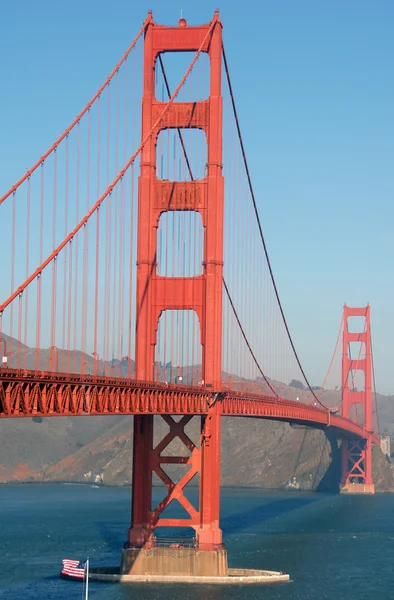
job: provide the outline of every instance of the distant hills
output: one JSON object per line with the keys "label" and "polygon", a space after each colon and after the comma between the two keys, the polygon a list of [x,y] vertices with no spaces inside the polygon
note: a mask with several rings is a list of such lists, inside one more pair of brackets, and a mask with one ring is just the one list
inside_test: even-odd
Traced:
{"label": "distant hills", "polygon": [[[63,417],[1,420],[0,471],[0,483],[17,482],[61,482],[102,483],[110,485],[127,485],[131,482],[133,416]],[[340,450],[336,439],[327,436],[330,432],[290,426],[284,423],[247,418],[230,418],[222,417],[222,457],[221,480],[223,486],[246,486],[281,489],[295,489],[333,491],[337,489],[340,471]],[[374,448],[374,476],[376,488],[382,490],[394,490],[393,468],[379,449]],[[394,434],[394,410],[392,397],[377,395],[381,426],[389,434]],[[334,406],[340,402],[340,391],[324,391],[320,397],[327,405]],[[77,352],[77,364],[85,363],[86,372],[94,373],[94,357]],[[18,351],[26,352],[26,368],[35,368],[35,350],[18,345]],[[198,440],[199,418],[194,418],[188,426],[188,434],[194,442]],[[184,453],[185,449],[177,438],[166,450],[166,454]],[[285,397],[307,394],[303,390],[282,385]],[[156,417],[157,440],[169,429],[160,417]],[[40,368],[44,368],[49,358],[54,356],[50,350],[40,350]],[[180,477],[182,467],[168,467],[168,474],[176,479]],[[195,376],[199,366],[194,366],[183,378]],[[117,369],[125,369],[129,366],[122,361],[117,361]],[[10,357],[9,367],[17,367],[15,355]],[[58,359],[62,361],[62,350]],[[12,344],[17,349],[17,341]],[[71,357],[63,356],[64,361]]]}

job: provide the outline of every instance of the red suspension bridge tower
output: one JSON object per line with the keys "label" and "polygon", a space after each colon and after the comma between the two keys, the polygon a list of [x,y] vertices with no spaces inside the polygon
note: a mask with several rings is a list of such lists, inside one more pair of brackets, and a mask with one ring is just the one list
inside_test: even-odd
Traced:
{"label": "red suspension bridge tower", "polygon": [[[222,27],[217,10],[210,24],[190,28],[183,18],[176,27],[156,25],[150,12],[134,41],[104,84],[70,126],[38,162],[0,200],[6,211],[0,222],[12,248],[8,290],[0,304],[0,341],[5,359],[15,354],[12,367],[0,369],[0,418],[18,418],[122,414],[134,415],[131,521],[121,563],[121,574],[225,575],[229,572],[219,521],[220,489],[220,416],[273,419],[330,430],[342,441],[342,491],[373,494],[372,467],[372,443],[379,444],[378,432],[372,423],[372,367],[370,309],[344,308],[342,414],[323,403],[308,382],[292,341],[278,293],[264,238],[245,153],[222,38]],[[155,365],[162,338],[158,334],[159,319],[167,311],[192,311],[197,314],[202,386],[169,384],[155,380]],[[194,259],[203,269],[176,277],[173,270],[161,272],[160,216],[180,211],[182,217],[198,216],[204,227]],[[126,141],[133,136],[135,118],[128,129],[129,94],[138,97],[135,74],[128,84],[128,58],[144,35],[144,45],[141,143],[131,156]],[[184,181],[166,179],[160,164],[168,161],[173,148],[167,143],[167,159],[161,154],[159,136],[170,131],[179,136],[191,179]],[[199,101],[182,102],[178,95],[202,52],[210,58],[209,92]],[[192,129],[204,132],[207,153],[200,179],[193,178],[182,136]],[[176,89],[170,92],[161,56],[164,52],[195,52],[194,58]],[[98,377],[99,351],[107,365],[110,351],[123,357],[123,333],[127,335],[128,377],[114,376],[112,368]],[[193,532],[194,543],[186,548],[172,537],[170,545],[156,541],[156,527],[187,528]],[[134,298],[134,162],[141,162],[138,191],[137,290]],[[161,103],[155,96],[155,74],[160,64],[169,99]],[[294,400],[291,387],[281,384],[302,375],[307,385],[302,398]],[[84,162],[86,156],[86,211],[81,219],[79,200],[81,193],[80,172]],[[226,269],[223,279],[224,183],[221,162],[226,163]],[[187,251],[173,240],[167,253],[185,267]],[[35,320],[35,369],[29,368],[29,329]],[[30,194],[39,199],[40,219],[37,245],[37,221],[30,218]],[[155,475],[166,488],[158,504],[153,504],[152,483]],[[77,350],[86,358],[90,343],[94,359],[93,376],[88,373],[89,360],[77,365]],[[363,330],[353,334],[347,323],[350,317],[366,318]],[[192,480],[199,482],[198,500],[192,502],[184,491]],[[185,428],[192,419],[199,420],[197,437],[192,442]],[[68,199],[75,194],[76,225],[71,230]],[[183,518],[171,518],[170,503],[178,503],[186,512]],[[187,469],[178,482],[166,472],[176,465]],[[159,439],[154,416],[168,425],[168,433]],[[65,233],[58,228],[60,199],[64,205]],[[355,374],[362,371],[365,385],[356,392]],[[132,379],[131,359],[134,342],[132,322],[135,326],[135,373]],[[355,341],[363,347],[356,359],[348,348]],[[227,84],[222,117],[222,64]],[[95,164],[98,194],[91,194],[92,173]],[[53,221],[53,236],[46,235],[47,213]],[[45,338],[52,356],[39,357]],[[202,84],[197,77],[189,79],[189,92]],[[182,449],[174,456],[169,447],[175,439]],[[50,325],[40,315],[51,305]],[[235,373],[236,381],[221,381],[223,374]],[[18,233],[26,228],[26,244],[19,243]],[[115,176],[111,183],[111,157],[115,153]],[[197,366],[193,358],[189,361],[186,350],[183,366]],[[26,190],[26,214],[21,223],[23,200]],[[101,126],[100,114],[107,113],[106,127]],[[124,157],[124,167],[119,171],[120,148]],[[90,146],[97,139],[96,161]],[[124,104],[123,136],[119,125]],[[201,156],[198,144],[194,154],[197,162]],[[115,131],[111,130],[111,115],[115,117]],[[50,181],[54,194],[45,192]],[[18,270],[25,260],[24,275]],[[94,271],[94,286],[88,284]],[[106,164],[105,178],[100,170]]]}
{"label": "red suspension bridge tower", "polygon": [[[344,305],[343,328],[342,384],[342,415],[349,419],[356,417],[352,412],[352,408],[361,408],[363,425],[367,434],[365,438],[349,439],[342,439],[342,466],[341,491],[356,493],[374,493],[374,484],[372,478],[372,440],[373,436],[372,425],[372,364],[370,314],[370,306],[363,308],[351,308]],[[364,330],[359,332],[350,332],[348,322],[350,317],[361,317],[365,318]],[[362,391],[357,391],[354,386],[355,376],[358,370],[364,375],[364,385]],[[358,358],[354,360],[350,354],[350,343],[360,343]]]}
{"label": "red suspension bridge tower", "polygon": [[[222,173],[222,98],[221,94],[222,66],[222,27],[217,10],[212,23],[190,28],[183,19],[177,27],[156,26],[149,12],[144,41],[144,94],[142,104],[142,140],[154,129],[142,151],[139,184],[136,345],[136,379],[153,381],[155,348],[160,315],[167,310],[194,310],[198,316],[202,349],[202,376],[207,387],[219,390],[221,383],[222,354],[223,218],[224,183]],[[153,443],[154,415],[135,415],[134,422],[132,500],[132,514],[128,540],[129,547],[123,553],[123,569],[129,572],[144,572],[148,554],[143,549],[149,548],[149,557],[154,553],[154,530],[156,526],[189,527],[195,529],[196,547],[194,574],[225,574],[227,570],[226,553],[222,546],[222,534],[219,524],[220,480],[220,402],[213,403],[207,415],[201,417],[200,444],[197,448],[183,430],[193,416],[183,416],[178,423],[169,415],[162,416],[171,430],[155,448]],[[157,275],[157,230],[162,213],[175,210],[200,212],[204,229],[203,275],[191,277],[166,277]],[[200,102],[173,102],[165,117],[157,122],[165,104],[155,99],[155,66],[159,53],[168,52],[191,51],[208,53],[210,61],[210,93],[208,99]],[[185,182],[159,180],[156,175],[156,148],[159,131],[172,128],[198,128],[205,132],[207,144],[207,173],[204,179]],[[162,454],[174,437],[179,437],[190,452],[190,457],[167,457]],[[156,508],[152,507],[152,476],[155,472],[167,488],[167,495]],[[199,507],[194,507],[184,494],[184,488],[197,473],[200,480]],[[175,484],[162,468],[166,463],[184,464],[186,459],[190,470]],[[189,515],[186,519],[161,518],[161,513],[173,500],[177,500]],[[175,550],[179,570],[182,558]],[[149,572],[156,570],[150,557]],[[175,552],[168,548],[168,557]]]}

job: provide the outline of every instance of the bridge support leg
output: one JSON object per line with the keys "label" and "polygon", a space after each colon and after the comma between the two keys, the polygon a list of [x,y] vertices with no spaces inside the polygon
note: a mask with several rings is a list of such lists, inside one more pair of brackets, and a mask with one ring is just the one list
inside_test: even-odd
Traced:
{"label": "bridge support leg", "polygon": [[220,494],[220,415],[215,407],[213,407],[207,417],[202,417],[201,432],[201,451],[200,494],[200,522],[196,532],[197,540],[198,545],[202,548],[213,549],[222,543],[222,532],[219,526]]}
{"label": "bridge support leg", "polygon": [[131,527],[129,530],[128,540],[131,545],[139,547],[148,542],[152,535],[152,530],[150,526],[150,516],[152,497],[152,471],[150,467],[150,463],[153,441],[153,415],[134,415],[133,445],[132,495]]}
{"label": "bridge support leg", "polygon": [[372,443],[371,438],[364,439],[342,440],[342,462],[341,493],[374,494],[375,490],[372,478]]}
{"label": "bridge support leg", "polygon": [[[146,24],[144,40],[144,94],[142,102],[142,145],[138,191],[138,235],[137,260],[135,378],[146,381],[154,380],[155,346],[160,315],[167,310],[192,310],[197,313],[200,324],[200,341],[202,348],[202,377],[207,387],[220,391],[222,374],[222,330],[224,183],[222,168],[222,26],[216,10],[213,22],[192,29],[181,27],[155,27],[150,13]],[[132,494],[132,515],[127,544],[122,556],[121,572],[142,574],[227,575],[227,556],[222,544],[222,533],[219,526],[220,473],[220,402],[215,400],[202,418],[199,442],[194,443],[183,429],[193,416],[193,405],[179,405],[180,418],[162,414],[170,430],[154,448],[153,416],[135,416]],[[209,112],[205,102],[181,103],[175,101],[159,123],[155,95],[155,66],[159,52],[178,51],[204,51],[210,56]],[[200,213],[204,229],[203,273],[197,277],[168,277],[157,273],[157,230],[161,214],[172,211],[192,211]],[[205,132],[207,144],[206,175],[203,180],[187,182],[158,180],[156,170],[158,136],[161,129],[178,128],[199,128]],[[157,543],[154,533],[155,527],[193,528],[194,540],[192,550],[173,540],[169,548]],[[152,506],[152,480],[153,472],[166,487],[166,494],[156,507]],[[194,506],[183,490],[198,473],[200,478],[198,506]],[[170,456],[165,450],[176,437],[185,445],[190,455]],[[187,518],[174,518],[161,513],[173,502],[181,504]],[[186,465],[188,469],[178,482],[171,479],[167,465]],[[149,400],[156,403],[153,393]],[[174,244],[172,252],[178,252]],[[201,419],[201,407],[197,417]]]}
{"label": "bridge support leg", "polygon": [[[354,493],[374,493],[374,486],[372,476],[372,365],[371,343],[370,307],[358,308],[352,308],[344,305],[343,328],[342,381],[342,413],[344,417],[357,420],[365,428],[366,436],[362,439],[343,439],[342,444],[342,463],[341,492]],[[356,333],[349,330],[349,321],[351,317],[364,318],[364,326],[360,326],[360,331]],[[358,391],[355,385],[355,379],[359,371],[364,377],[363,389]],[[350,349],[351,342],[359,345],[359,353],[356,359],[351,356]],[[361,414],[359,418],[357,408]]]}
{"label": "bridge support leg", "polygon": [[[203,576],[224,576],[228,574],[227,553],[222,544],[222,532],[219,525],[220,497],[220,406],[219,402],[210,408],[206,416],[201,417],[201,430],[199,444],[195,445],[185,431],[185,427],[194,416],[186,414],[177,420],[169,415],[162,415],[170,430],[154,448],[153,442],[153,415],[139,415],[134,417],[134,428],[131,525],[122,555],[121,572],[129,574],[157,574]],[[162,541],[154,535],[156,526],[176,528],[191,527],[195,532],[192,540],[182,540],[173,538],[169,541]],[[152,507],[152,478],[154,472],[167,488],[167,492],[156,507]],[[200,475],[199,506],[195,507],[185,494],[185,488],[198,473]],[[179,438],[189,452],[189,456],[167,456],[165,450],[175,438]],[[175,499],[188,514],[188,518],[167,517],[161,514]],[[176,483],[165,470],[165,465],[187,465],[188,469]]]}

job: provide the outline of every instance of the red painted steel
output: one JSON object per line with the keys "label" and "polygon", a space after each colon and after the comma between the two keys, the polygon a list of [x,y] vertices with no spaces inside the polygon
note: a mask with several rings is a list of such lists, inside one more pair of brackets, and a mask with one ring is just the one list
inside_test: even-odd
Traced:
{"label": "red painted steel", "polygon": [[[32,281],[36,279],[40,282],[40,278],[43,271],[49,264],[56,260],[59,254],[65,247],[87,223],[100,207],[103,202],[112,192],[125,175],[137,157],[142,151],[147,144],[150,149],[153,135],[156,131],[156,137],[161,128],[160,124],[170,110],[181,88],[184,84],[194,65],[199,55],[207,46],[209,37],[214,28],[216,21],[214,20],[207,28],[204,36],[193,60],[184,76],[171,97],[167,103],[162,103],[162,109],[160,113],[155,114],[156,119],[147,132],[143,127],[143,133],[140,145],[105,191],[96,202],[61,243],[51,252],[47,258],[43,261],[41,256],[39,267],[5,300],[0,305],[0,317],[6,308],[11,305],[12,309],[12,303],[18,296],[20,297]],[[140,237],[146,234],[145,227],[138,231]],[[153,24],[153,20],[148,18],[146,22],[147,26]],[[144,157],[141,158],[141,172],[142,170]],[[39,339],[36,342],[36,347],[40,348]],[[137,277],[138,275],[138,263],[137,265]],[[39,284],[37,288],[39,295]],[[138,318],[137,320],[137,331],[138,329]],[[44,220],[41,215],[41,222]],[[40,299],[37,304],[40,305]],[[41,329],[38,325],[38,331]]]}
{"label": "red painted steel", "polygon": [[[197,27],[167,27],[154,24],[151,14],[146,28],[144,43],[144,95],[142,103],[142,139],[154,128],[154,132],[142,149],[139,196],[137,259],[136,375],[137,379],[154,380],[154,359],[159,317],[166,310],[193,310],[197,313],[200,326],[202,349],[202,377],[207,385],[219,388],[221,382],[222,328],[223,226],[222,126],[221,68],[222,27],[217,10],[211,23]],[[173,278],[159,276],[156,271],[157,253],[157,229],[161,213],[175,210],[194,210],[201,214],[204,230],[204,271],[202,276]],[[189,525],[195,528],[199,547],[214,547],[221,543],[222,537],[219,526],[220,436],[220,414],[218,405],[209,409],[202,423],[201,445],[198,454],[200,475],[200,510],[189,512]],[[155,99],[155,64],[160,52],[194,50],[208,52],[210,60],[210,95],[207,101],[174,103],[158,123],[164,104]],[[156,146],[159,133],[166,128],[201,128],[206,134],[208,149],[207,177],[202,180],[184,183],[159,181],[156,175]],[[132,523],[129,533],[129,543],[137,547],[149,542],[158,516],[158,509],[152,512],[151,499],[152,471],[157,471],[158,451],[152,447],[153,433],[153,420],[149,417],[140,416],[136,420],[134,431],[134,463],[132,493]],[[166,526],[179,526],[179,519],[166,519]],[[175,487],[179,500],[186,501],[179,488]],[[163,511],[168,502],[160,503]]]}
{"label": "red painted steel", "polygon": [[[157,506],[150,511],[148,529],[152,533],[156,526],[192,526],[198,529],[200,513],[185,496],[184,489],[197,473],[201,473],[201,448],[197,447],[183,430],[187,423],[192,419],[194,415],[185,415],[177,422],[169,415],[161,415],[169,427],[169,432],[153,450],[152,447],[153,440],[151,436],[153,432],[153,427],[149,428],[150,435],[138,435],[138,443],[145,442],[146,448],[144,471],[145,479],[145,493],[151,502],[151,486],[150,477],[154,471],[167,488],[167,494]],[[163,511],[173,500],[177,500],[189,515],[188,519],[171,519],[160,517]],[[166,456],[162,454],[168,446],[177,436],[190,452],[190,456]],[[171,464],[180,464],[189,465],[189,469],[178,482],[174,482],[162,467]],[[136,419],[134,434],[139,433],[138,428],[147,423],[153,423],[153,417]],[[149,544],[149,539],[142,539]],[[138,468],[134,461],[133,467]]]}
{"label": "red painted steel", "polygon": [[[245,417],[258,417],[268,419],[299,423],[316,427],[330,427],[337,430],[339,437],[367,438],[369,434],[366,428],[342,416],[315,406],[272,396],[223,390],[218,392],[204,386],[185,386],[120,378],[114,378],[77,374],[73,375],[53,372],[0,369],[0,418],[30,418],[34,416],[48,417],[65,416],[84,416],[122,414],[133,415],[207,415],[210,405],[220,404],[222,416]],[[375,433],[372,437],[372,443],[379,444],[379,438]]]}
{"label": "red painted steel", "polygon": [[[97,352],[98,298],[94,310],[94,376],[84,376],[84,362],[79,376],[38,370],[40,356],[36,353],[36,371],[0,369],[0,418],[18,418],[123,414],[134,415],[134,438],[131,524],[128,539],[131,546],[149,546],[156,526],[194,527],[199,548],[214,549],[222,543],[222,534],[219,524],[220,473],[220,416],[254,417],[298,423],[320,428],[331,427],[342,440],[342,486],[355,482],[372,486],[371,446],[380,440],[372,430],[371,353],[370,310],[344,307],[342,416],[325,407],[295,402],[279,397],[265,376],[252,349],[225,284],[225,288],[246,345],[259,371],[272,391],[272,396],[224,390],[222,383],[223,219],[224,187],[222,172],[222,25],[217,10],[212,21],[199,27],[189,27],[183,18],[175,28],[155,24],[150,11],[138,36],[106,82],[80,115],[50,149],[0,201],[13,193],[11,295],[0,304],[0,315],[10,305],[12,334],[13,300],[20,299],[32,281],[37,279],[37,323],[36,348],[41,346],[41,274],[53,262],[50,355],[53,371],[59,369],[56,339],[57,256],[85,225],[125,175],[137,156],[141,153],[141,168],[139,180],[135,371],[136,379],[98,377],[99,356]],[[42,247],[43,227],[40,231],[40,266],[29,276],[28,241],[26,259],[26,281],[16,289],[14,285],[15,209],[16,190],[41,165],[41,214],[44,206],[44,161],[65,137],[68,163],[68,134],[79,121],[101,94],[144,31],[144,94],[142,102],[142,128],[140,145],[106,190],[91,208],[87,205],[85,215],[68,235],[56,247],[56,153],[54,161],[53,243],[51,252],[45,260]],[[202,349],[202,386],[194,387],[154,382],[155,349],[160,315],[167,310],[194,310],[198,316]],[[176,210],[200,212],[204,229],[203,275],[191,277],[164,277],[157,274],[157,229],[162,213]],[[172,128],[197,128],[205,132],[208,148],[206,178],[186,182],[158,180],[156,173],[156,148],[159,132]],[[155,67],[161,52],[196,51],[194,59],[168,102],[159,102],[155,97]],[[174,102],[201,52],[208,53],[210,61],[210,94],[207,100],[196,102]],[[290,336],[272,272],[250,179],[225,56],[223,51],[231,98],[251,195],[274,291],[291,345],[301,371],[305,376]],[[154,472],[166,486],[168,492],[156,507],[152,507],[152,477]],[[197,474],[200,481],[199,506],[192,506],[185,494],[185,488]],[[170,519],[161,515],[174,499],[180,503],[188,515],[187,519]],[[365,373],[365,391],[356,392],[349,388],[349,372],[356,369]],[[202,420],[198,446],[187,435],[184,428],[194,415]],[[154,446],[154,415],[161,416],[169,427],[169,433]],[[167,456],[164,451],[175,438],[179,438],[189,452],[189,456]],[[347,322],[350,316],[366,316],[366,327],[363,333],[349,333]],[[188,465],[188,470],[178,483],[165,472],[165,465]],[[84,254],[82,321],[87,327],[87,258]],[[355,360],[349,357],[348,344],[353,341],[365,343],[365,358]],[[352,421],[352,405],[363,406],[364,423]],[[97,245],[95,271],[97,297],[99,265],[99,250]],[[116,334],[121,340],[121,327],[116,331],[114,315],[112,325],[113,346]],[[80,153],[78,136],[77,178],[79,182]],[[104,327],[108,338],[111,325],[108,315]],[[69,324],[72,298],[70,284],[68,299]],[[82,351],[86,350],[86,328],[82,335]],[[89,117],[88,165],[90,161],[90,121]],[[18,336],[21,340],[21,315],[18,322]],[[68,279],[72,281],[71,253]],[[88,239],[86,229],[83,244],[87,249]],[[106,251],[109,270],[111,252]],[[28,204],[30,212],[30,190],[28,186]],[[88,173],[88,198],[91,178]],[[120,295],[117,310],[121,313]],[[77,296],[77,284],[73,292]]]}
{"label": "red painted steel", "polygon": [[145,21],[135,38],[120,60],[105,81],[98,90],[93,97],[63,133],[53,144],[45,154],[29,169],[25,173],[18,182],[11,187],[4,195],[0,197],[0,206],[11,194],[15,193],[19,186],[25,181],[29,179],[36,169],[38,169],[51,154],[55,152],[61,142],[66,139],[75,126],[79,124],[84,115],[88,112],[96,101],[101,95],[105,89],[112,80],[130,54],[132,50],[136,45],[138,41],[145,29],[147,21]]}
{"label": "red painted steel", "polygon": [[[372,367],[371,344],[370,313],[370,306],[363,308],[351,308],[345,305],[343,317],[343,346],[342,369],[342,416],[350,420],[352,406],[362,406],[363,424],[367,433],[362,440],[342,440],[342,472],[341,483],[343,487],[353,483],[359,483],[369,485],[373,485],[372,474],[372,443],[373,439],[372,422]],[[355,333],[349,331],[348,317],[365,317],[364,331]],[[349,355],[349,345],[352,341],[364,344],[363,358],[352,359]],[[360,391],[354,391],[354,371],[362,371],[364,375],[364,389]],[[352,382],[348,382],[352,374]]]}

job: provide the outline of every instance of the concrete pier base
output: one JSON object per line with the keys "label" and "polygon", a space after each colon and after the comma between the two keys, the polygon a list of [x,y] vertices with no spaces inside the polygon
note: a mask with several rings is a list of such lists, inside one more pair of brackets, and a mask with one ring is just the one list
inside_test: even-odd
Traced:
{"label": "concrete pier base", "polygon": [[175,576],[196,577],[228,577],[228,562],[226,549],[222,546],[214,550],[203,550],[193,547],[163,547],[143,548],[129,547],[123,549],[121,559],[120,574],[127,575]]}
{"label": "concrete pier base", "polygon": [[288,574],[281,572],[252,569],[238,569],[228,568],[228,576],[195,576],[173,575],[143,575],[121,574],[119,567],[104,567],[96,568],[92,567],[89,571],[89,580],[118,583],[139,584],[143,582],[154,584],[167,584],[171,585],[175,584],[208,585],[227,585],[268,584],[289,582],[290,578]]}
{"label": "concrete pier base", "polygon": [[350,483],[340,487],[340,494],[375,494],[375,487],[373,483],[371,484]]}

